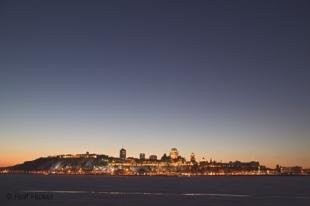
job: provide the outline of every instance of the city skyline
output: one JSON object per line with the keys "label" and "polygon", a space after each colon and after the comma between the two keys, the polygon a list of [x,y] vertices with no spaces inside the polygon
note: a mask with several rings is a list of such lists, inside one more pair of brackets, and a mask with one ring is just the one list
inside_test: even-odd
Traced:
{"label": "city skyline", "polygon": [[296,164],[310,169],[310,69],[310,28],[307,23],[310,19],[309,2],[305,0],[293,1],[224,1],[127,1],[65,1],[55,0],[51,1],[0,1],[0,107],[0,167],[12,165],[42,156],[57,154],[90,152],[117,155],[119,147],[127,148],[130,156],[137,156],[140,152],[160,155],[170,148],[177,147],[185,157],[194,152],[198,158],[211,157],[219,161],[237,160],[248,161],[258,160],[271,168],[277,164],[291,166]]}
{"label": "city skyline", "polygon": [[71,175],[80,175],[93,174],[91,175],[136,176],[144,175],[151,176],[185,176],[236,175],[264,176],[267,175],[271,176],[286,175],[310,175],[310,168],[304,168],[300,166],[285,166],[277,164],[275,168],[270,168],[258,161],[250,161],[246,162],[238,160],[225,162],[212,159],[203,158],[202,160],[197,160],[195,154],[191,153],[190,158],[186,160],[186,157],[182,156],[177,148],[171,148],[168,154],[166,153],[159,157],[153,153],[146,158],[145,153],[140,153],[138,157],[127,156],[127,150],[122,147],[119,151],[119,156],[111,156],[104,154],[99,154],[87,152],[80,154],[65,154],[42,157],[27,161],[23,163],[4,168],[0,168],[0,174],[25,174],[62,175],[66,174]]}
{"label": "city skyline", "polygon": [[[114,154],[110,154],[103,152],[93,152],[89,151],[78,153],[70,153],[66,152],[57,154],[52,154],[37,156],[26,160],[21,162],[17,162],[13,164],[0,166],[1,167],[8,167],[24,163],[25,162],[40,158],[51,157],[67,156],[86,155],[106,155],[110,157],[119,158],[125,160],[128,158],[143,159],[150,159],[155,158],[155,160],[160,160],[163,156],[167,155],[173,159],[178,157],[185,158],[186,161],[191,161],[192,157],[198,162],[204,161],[208,162],[212,162],[212,161],[220,163],[225,162],[233,162],[237,161],[246,162],[260,162],[270,168],[274,168],[279,165],[286,167],[292,167],[297,166],[302,167],[306,169],[310,169],[309,167],[302,165],[294,163],[289,165],[282,165],[276,162],[272,164],[266,164],[258,159],[250,159],[252,158],[244,159],[225,159],[224,161],[221,159],[217,159],[214,157],[206,155],[202,156],[197,156],[193,150],[190,154],[185,154],[184,152],[180,152],[176,147],[172,147],[171,150],[167,150],[163,154],[153,153],[149,151],[145,151],[135,154],[129,151],[126,148],[122,147],[118,151],[113,153]],[[171,156],[175,156],[174,158]]]}

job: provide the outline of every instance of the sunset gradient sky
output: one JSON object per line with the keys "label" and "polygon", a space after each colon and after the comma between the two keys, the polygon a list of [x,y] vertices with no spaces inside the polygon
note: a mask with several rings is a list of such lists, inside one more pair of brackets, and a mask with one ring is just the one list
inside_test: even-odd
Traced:
{"label": "sunset gradient sky", "polygon": [[0,1],[0,166],[6,166],[43,156],[67,153],[79,153],[90,152],[117,155],[122,146],[126,148],[129,156],[138,156],[139,152],[161,155],[176,146],[187,159],[192,151],[200,159],[204,157],[223,161],[236,160],[246,161],[257,160],[273,168],[275,164],[310,167],[310,8],[309,1],[264,0],[250,1],[180,1],[144,1],[62,1],[58,0],[44,1]]}

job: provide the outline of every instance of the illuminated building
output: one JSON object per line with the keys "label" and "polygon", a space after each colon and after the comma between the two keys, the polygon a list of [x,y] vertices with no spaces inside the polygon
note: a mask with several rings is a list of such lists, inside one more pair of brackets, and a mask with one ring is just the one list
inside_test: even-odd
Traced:
{"label": "illuminated building", "polygon": [[150,154],[149,159],[153,161],[156,160],[157,160],[157,155],[151,155]]}
{"label": "illuminated building", "polygon": [[139,158],[140,156],[140,160],[144,160],[145,158],[145,154],[144,153],[140,153]]}
{"label": "illuminated building", "polygon": [[172,148],[170,152],[170,157],[172,160],[176,160],[178,158],[179,154],[177,149],[176,148]]}
{"label": "illuminated building", "polygon": [[191,163],[192,162],[196,162],[195,154],[193,153],[191,153],[190,158]]}
{"label": "illuminated building", "polygon": [[119,154],[120,159],[126,159],[126,151],[123,147],[120,151],[120,156]]}

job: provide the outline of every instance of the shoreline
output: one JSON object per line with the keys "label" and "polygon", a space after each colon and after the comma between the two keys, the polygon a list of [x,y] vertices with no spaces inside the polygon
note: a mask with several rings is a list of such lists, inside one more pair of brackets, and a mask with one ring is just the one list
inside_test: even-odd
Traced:
{"label": "shoreline", "polygon": [[292,177],[296,176],[301,177],[301,176],[308,177],[310,176],[310,174],[267,174],[253,175],[235,174],[237,175],[227,174],[223,174],[203,175],[119,175],[99,174],[53,174],[33,173],[26,173],[19,172],[21,173],[0,173],[0,175],[7,176],[12,175],[16,175],[43,176],[93,176],[112,177],[182,177],[180,178],[185,177],[189,178],[194,177],[268,177],[276,177],[274,176],[281,177]]}

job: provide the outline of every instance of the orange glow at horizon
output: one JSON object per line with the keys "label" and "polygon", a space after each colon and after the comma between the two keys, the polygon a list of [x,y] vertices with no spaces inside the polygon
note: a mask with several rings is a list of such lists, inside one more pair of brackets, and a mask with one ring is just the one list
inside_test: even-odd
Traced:
{"label": "orange glow at horizon", "polygon": [[[24,163],[26,161],[31,161],[38,158],[56,155],[65,154],[69,154],[69,151],[68,153],[60,152],[50,153],[40,154],[36,152],[28,152],[26,153],[14,153],[14,155],[8,154],[1,154],[0,153],[1,157],[6,157],[1,159],[0,160],[0,167],[6,167]],[[303,160],[296,162],[296,159],[281,161],[274,159],[258,159],[254,161],[259,161],[261,165],[264,165],[270,168],[274,168],[278,164],[282,166],[301,166],[304,168],[310,168],[310,164],[309,166],[306,161],[301,161]],[[251,161],[253,160],[248,160],[248,157],[240,158],[242,157],[236,158],[230,156],[226,158],[225,159],[223,155],[222,158],[218,159],[216,158],[212,159],[212,160],[226,162],[240,160],[238,161],[245,162]],[[103,154],[117,157],[118,155],[118,151],[111,153],[107,152]],[[139,152],[135,153],[129,152],[127,156],[135,157],[139,158],[138,157]],[[187,161],[188,159],[189,161],[189,155],[191,154],[187,154],[181,153],[181,156],[185,157]],[[197,161],[203,161],[202,157],[200,156],[196,156]],[[102,154],[102,152],[96,152],[88,151],[91,153]],[[77,152],[75,153],[71,152],[71,154],[86,153],[84,152]],[[157,154],[158,158],[162,158],[160,157],[164,154]],[[210,159],[206,158],[205,160],[209,161]]]}

